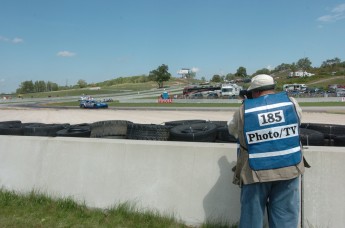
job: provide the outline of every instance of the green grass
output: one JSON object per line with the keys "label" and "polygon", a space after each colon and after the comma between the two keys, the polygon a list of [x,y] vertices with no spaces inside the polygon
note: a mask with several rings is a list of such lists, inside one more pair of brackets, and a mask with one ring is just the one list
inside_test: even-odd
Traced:
{"label": "green grass", "polygon": [[[135,206],[128,203],[121,204],[106,210],[98,209],[91,209],[86,207],[85,204],[78,204],[70,198],[55,200],[45,195],[34,192],[24,195],[19,195],[9,191],[0,190],[0,227],[99,227],[146,228],[160,228],[164,227],[171,228],[183,228],[192,227],[179,222],[171,215],[162,215],[155,211],[139,211]],[[236,225],[229,225],[215,222],[217,223],[208,223],[201,226],[203,228],[213,228],[220,227],[227,228],[236,227]]]}
{"label": "green grass", "polygon": [[89,209],[84,205],[80,205],[68,198],[55,200],[41,194],[31,193],[27,195],[17,195],[12,192],[4,191],[0,191],[0,227],[139,227],[158,227],[187,227],[186,225],[178,222],[171,216],[162,216],[157,212],[152,211],[144,212],[140,212],[129,204],[123,204],[107,210],[95,209]]}
{"label": "green grass", "polygon": [[[131,91],[135,92],[153,89],[157,89],[157,83],[150,81],[151,82],[135,83],[125,83],[109,86],[103,86],[98,90],[93,90],[89,88],[75,89],[64,90],[58,91],[44,92],[21,94],[24,98],[45,98],[50,96],[53,97],[82,96],[83,94],[92,96],[97,95],[102,95],[115,94],[120,93],[124,91]],[[178,86],[183,87],[187,85],[188,81],[185,79],[172,78],[172,79],[163,85],[168,88],[174,86]],[[182,93],[182,88],[181,91]]]}
{"label": "green grass", "polygon": [[309,107],[316,106],[321,107],[338,106],[345,106],[345,102],[299,102],[299,105],[302,107]]}

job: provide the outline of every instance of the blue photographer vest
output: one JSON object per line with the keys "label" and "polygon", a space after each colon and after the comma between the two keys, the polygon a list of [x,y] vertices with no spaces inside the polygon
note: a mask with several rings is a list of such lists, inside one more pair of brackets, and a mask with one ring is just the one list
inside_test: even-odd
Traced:
{"label": "blue photographer vest", "polygon": [[302,156],[300,144],[299,129],[300,122],[294,105],[285,92],[281,92],[281,93],[265,95],[254,99],[246,99],[244,102],[244,134],[249,156],[249,164],[252,170],[264,170],[281,168],[296,165],[301,162]]}

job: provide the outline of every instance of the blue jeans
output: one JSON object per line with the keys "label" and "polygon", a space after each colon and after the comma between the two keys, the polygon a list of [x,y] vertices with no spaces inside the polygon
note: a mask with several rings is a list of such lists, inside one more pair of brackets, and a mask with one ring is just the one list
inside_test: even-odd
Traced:
{"label": "blue jeans", "polygon": [[263,228],[264,214],[266,206],[267,208],[268,219],[270,228],[295,228],[298,226],[300,205],[299,177],[289,180],[287,180],[243,185],[241,191],[241,207],[240,228]]}

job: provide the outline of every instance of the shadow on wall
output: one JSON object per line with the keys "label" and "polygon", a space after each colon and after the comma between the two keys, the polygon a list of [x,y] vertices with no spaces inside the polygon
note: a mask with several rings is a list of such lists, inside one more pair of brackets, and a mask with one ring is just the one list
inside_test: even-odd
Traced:
{"label": "shadow on wall", "polygon": [[222,156],[218,161],[220,171],[220,175],[217,181],[210,191],[205,197],[203,201],[203,205],[205,213],[205,221],[211,223],[220,224],[233,224],[239,221],[240,213],[240,188],[232,183],[233,173],[232,168],[237,163],[233,162],[230,164],[226,157]]}

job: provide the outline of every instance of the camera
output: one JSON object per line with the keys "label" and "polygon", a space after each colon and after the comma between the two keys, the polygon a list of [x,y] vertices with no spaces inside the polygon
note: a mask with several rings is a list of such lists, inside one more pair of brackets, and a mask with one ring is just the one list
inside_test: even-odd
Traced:
{"label": "camera", "polygon": [[240,90],[239,95],[242,99],[252,99],[252,92],[247,90]]}

